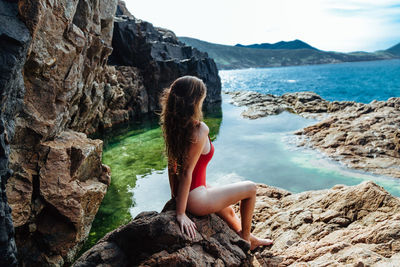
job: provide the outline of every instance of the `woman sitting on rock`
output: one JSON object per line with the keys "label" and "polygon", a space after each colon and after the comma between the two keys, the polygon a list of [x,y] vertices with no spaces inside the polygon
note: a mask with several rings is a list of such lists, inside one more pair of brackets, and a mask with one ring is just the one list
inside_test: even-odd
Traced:
{"label": "woman sitting on rock", "polygon": [[[182,232],[193,238],[196,236],[196,224],[184,213],[187,211],[194,215],[200,216],[215,213],[225,220],[230,227],[237,232],[240,236],[251,244],[251,251],[259,246],[272,244],[271,240],[257,238],[250,233],[252,217],[256,198],[256,184],[250,181],[245,181],[217,187],[212,187],[206,184],[206,168],[214,153],[214,148],[209,136],[209,127],[202,121],[202,105],[206,95],[206,87],[202,80],[194,76],[184,76],[175,80],[170,87],[165,89],[160,100],[162,110],[160,119],[164,136],[168,161],[168,172],[172,198],[176,199],[176,216]],[[240,207],[241,220],[237,217],[231,205],[236,203],[241,200]]]}

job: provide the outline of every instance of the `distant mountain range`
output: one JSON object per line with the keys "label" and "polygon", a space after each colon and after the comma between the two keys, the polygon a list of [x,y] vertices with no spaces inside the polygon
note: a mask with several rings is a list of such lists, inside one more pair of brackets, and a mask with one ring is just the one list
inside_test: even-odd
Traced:
{"label": "distant mountain range", "polygon": [[266,49],[310,49],[319,50],[315,48],[304,42],[300,40],[296,39],[297,40],[287,42],[285,41],[281,41],[273,44],[267,43],[256,44],[248,45],[237,44],[234,46],[243,47],[253,48]]}
{"label": "distant mountain range", "polygon": [[388,52],[392,54],[400,57],[400,43],[386,50]]}
{"label": "distant mountain range", "polygon": [[386,50],[377,51],[372,53],[364,52],[357,52],[345,53],[319,50],[300,40],[296,40],[288,42],[279,42],[274,44],[264,43],[260,44],[244,45],[238,44],[234,46],[211,43],[197,39],[188,37],[177,37],[180,41],[201,51],[207,52],[210,57],[213,58],[219,70],[228,69],[236,69],[247,68],[288,66],[333,63],[361,61],[367,61],[400,58],[400,43]]}

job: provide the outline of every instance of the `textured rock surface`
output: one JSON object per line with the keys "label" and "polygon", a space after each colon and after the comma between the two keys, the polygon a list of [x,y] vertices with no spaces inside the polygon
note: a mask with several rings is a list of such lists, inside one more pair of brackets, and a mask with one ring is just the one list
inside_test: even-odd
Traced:
{"label": "textured rock surface", "polygon": [[232,104],[249,107],[241,114],[245,117],[256,118],[280,113],[285,110],[296,113],[302,116],[322,119],[319,123],[295,132],[299,137],[299,145],[318,149],[334,159],[343,163],[348,167],[362,170],[378,174],[400,178],[400,129],[400,98],[391,98],[386,101],[373,101],[368,104],[358,103],[347,101],[326,101],[316,94],[311,92],[288,93],[281,96],[265,95],[253,92],[235,92],[229,93],[232,97]]}
{"label": "textured rock surface", "polygon": [[154,212],[143,212],[128,224],[109,233],[92,248],[81,256],[73,265],[77,267],[105,265],[112,266],[240,266],[250,266],[250,255],[246,253],[249,249],[249,244],[239,237],[221,218],[214,214],[201,217],[190,216],[196,224],[198,230],[196,238],[193,240],[182,234],[176,221],[175,210],[167,210],[160,213]]}
{"label": "textured rock surface", "polygon": [[255,213],[253,234],[262,237],[272,237],[274,244],[270,249],[259,249],[254,253],[253,266],[398,266],[400,255],[400,199],[392,196],[382,188],[372,182],[364,182],[356,186],[335,185],[332,189],[291,194],[282,190],[259,184]]}
{"label": "textured rock surface", "polygon": [[147,90],[144,86],[142,77],[138,68],[130,66],[106,66],[105,78],[106,84],[104,88],[104,106],[106,107],[101,122],[103,128],[109,128],[113,125],[131,120],[135,120],[139,119],[141,115],[149,112],[149,103]]}
{"label": "textured rock surface", "polygon": [[30,199],[24,199],[29,192],[20,193],[21,185],[13,180],[7,184],[9,195],[9,202],[13,209],[14,224],[17,228],[16,239],[21,261],[34,265],[49,263],[61,266],[65,262],[71,262],[89,234],[91,224],[110,183],[110,169],[105,165],[101,164],[102,140],[89,140],[84,133],[78,133],[71,130],[67,130],[53,140],[40,142],[38,146],[38,173],[33,176],[31,197],[35,202],[29,203]]}
{"label": "textured rock surface", "polygon": [[[168,84],[178,76],[190,74],[202,77],[213,90],[209,90],[211,102],[220,99],[220,82],[214,62],[205,55],[191,48],[171,45],[177,40],[173,33],[165,29],[155,28],[149,23],[132,23],[138,27],[142,43],[127,39],[125,46],[141,51],[143,58],[136,58],[130,66],[107,66],[107,60],[113,49],[112,45],[115,13],[124,14],[128,12],[122,2],[117,11],[117,0],[78,0],[44,1],[18,0],[20,1],[1,1],[1,67],[2,103],[1,116],[3,120],[0,134],[4,150],[1,174],[1,214],[0,248],[7,257],[7,261],[15,261],[14,231],[12,225],[5,190],[11,207],[17,247],[20,252],[18,257],[22,265],[62,265],[70,262],[88,234],[94,216],[106,191],[109,181],[110,169],[101,163],[102,144],[100,140],[90,140],[86,135],[138,117],[156,108],[156,98],[161,87]],[[167,48],[166,55],[170,60],[161,61],[157,53],[162,46],[169,44],[172,48]],[[133,21],[129,13],[130,20],[126,17],[118,20]],[[148,46],[150,53],[141,50]],[[149,45],[158,39],[158,44]]]}
{"label": "textured rock surface", "polygon": [[333,114],[328,118],[315,125],[305,128],[295,133],[302,137],[301,145],[308,145],[322,151],[331,157],[342,162],[349,167],[363,170],[378,174],[388,175],[393,177],[400,178],[399,130],[400,124],[400,98],[391,98],[387,101],[374,101],[368,104],[359,104],[350,106]]}
{"label": "textured rock surface", "polygon": [[13,3],[5,1],[0,1],[0,90],[1,94],[0,99],[1,103],[0,116],[0,256],[0,266],[17,266],[17,251],[14,238],[14,229],[11,214],[11,210],[8,204],[5,188],[7,181],[13,172],[9,167],[10,143],[14,137],[15,125],[15,117],[21,108],[25,91],[22,73],[22,69],[25,62],[27,50],[31,40],[28,30],[24,24],[18,17],[18,12],[17,3]]}
{"label": "textured rock surface", "polygon": [[327,116],[327,114],[341,110],[349,106],[353,106],[360,107],[362,104],[349,101],[336,101],[330,102],[323,99],[320,96],[313,92],[305,92],[287,93],[280,96],[269,94],[263,94],[251,91],[238,91],[234,92],[225,92],[231,96],[231,103],[237,106],[246,106],[247,110],[243,111],[241,115],[245,118],[254,119],[271,115],[276,115],[284,111],[298,114],[304,117],[323,118]]}
{"label": "textured rock surface", "polygon": [[217,216],[191,217],[197,225],[200,235],[193,241],[182,235],[176,222],[174,211],[158,212],[144,212],[128,224],[108,234],[75,262],[73,266],[95,266],[103,264],[111,266],[161,266],[165,265],[174,266],[233,266],[244,265],[263,266],[396,266],[400,257],[400,199],[392,196],[382,188],[372,182],[365,182],[355,186],[337,185],[330,189],[293,194],[281,189],[259,184],[252,231],[256,236],[273,239],[274,243],[272,247],[258,248],[253,254],[248,251],[248,245]]}
{"label": "textured rock surface", "polygon": [[121,0],[116,14],[121,14],[115,19],[112,45],[114,49],[109,58],[109,65],[130,66],[135,67],[139,69],[142,76],[144,85],[147,89],[149,110],[155,110],[159,108],[158,101],[159,95],[163,88],[167,87],[177,78],[184,75],[193,75],[198,77],[204,81],[208,89],[205,104],[221,101],[221,83],[217,68],[213,59],[209,58],[207,54],[200,51],[179,41],[173,32],[167,29],[155,27],[150,23],[133,17],[126,9],[126,8]]}
{"label": "textured rock surface", "polygon": [[[89,140],[85,134],[74,131],[91,132],[97,130],[104,106],[102,102],[105,83],[103,74],[108,56],[111,52],[113,18],[117,4],[115,0],[89,1],[85,0],[69,1],[37,1],[19,0],[16,11],[21,19],[26,24],[32,40],[25,54],[27,62],[19,61],[23,66],[21,80],[25,86],[25,95],[20,94],[20,88],[11,93],[24,100],[15,120],[15,134],[10,145],[10,167],[14,172],[6,184],[8,200],[12,209],[12,216],[15,229],[15,240],[19,251],[18,256],[21,265],[28,266],[62,265],[71,261],[87,236],[94,216],[106,191],[109,181],[110,169],[101,164],[102,140]],[[7,100],[4,105],[14,105],[16,101]],[[9,44],[10,49],[15,49],[15,42]],[[16,33],[15,26],[10,32]]]}

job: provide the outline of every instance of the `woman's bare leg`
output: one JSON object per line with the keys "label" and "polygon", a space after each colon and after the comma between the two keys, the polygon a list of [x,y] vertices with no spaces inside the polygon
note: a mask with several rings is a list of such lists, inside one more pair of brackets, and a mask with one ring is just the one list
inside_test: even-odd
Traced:
{"label": "woman's bare leg", "polygon": [[[215,213],[224,220],[235,232],[239,233],[241,230],[241,222],[239,218],[232,207],[230,206],[228,206],[217,212]],[[207,188],[211,188],[212,186],[208,184],[206,186]]]}
{"label": "woman's bare leg", "polygon": [[241,222],[239,218],[234,211],[234,209],[230,206],[227,207],[218,212],[215,213],[222,218],[235,232],[239,233],[241,230]]}
{"label": "woman's bare leg", "polygon": [[[217,212],[215,213],[219,216],[235,231],[241,236],[242,236],[242,232],[241,221],[237,215],[232,207],[233,206],[228,206]],[[270,245],[273,243],[272,240],[268,239],[261,239],[256,237],[250,233],[250,236],[251,250],[259,246]],[[211,188],[211,186],[207,184],[207,188]]]}
{"label": "woman's bare leg", "polygon": [[249,181],[245,181],[217,187],[208,188],[201,186],[190,191],[187,206],[187,210],[192,213],[200,216],[212,213],[215,213],[241,200],[241,216],[242,238],[250,242],[250,234],[251,222],[257,189],[255,183]]}
{"label": "woman's bare leg", "polygon": [[[231,206],[229,206],[216,213],[219,216],[226,221],[229,226],[241,236],[241,222],[234,210]],[[250,235],[251,251],[259,246],[264,246],[273,244],[273,241],[270,239],[264,239],[258,238],[252,234],[250,232]]]}

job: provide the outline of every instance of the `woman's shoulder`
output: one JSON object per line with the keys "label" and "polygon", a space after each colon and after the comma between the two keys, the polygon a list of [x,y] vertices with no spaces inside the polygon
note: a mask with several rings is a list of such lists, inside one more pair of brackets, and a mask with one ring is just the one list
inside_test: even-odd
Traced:
{"label": "woman's shoulder", "polygon": [[200,124],[200,129],[201,127],[203,132],[204,131],[207,135],[209,132],[209,128],[206,124],[205,122],[201,121]]}
{"label": "woman's shoulder", "polygon": [[209,127],[202,121],[200,121],[199,126],[196,128],[195,133],[195,134],[200,140],[204,138],[208,138],[207,137],[209,133]]}

